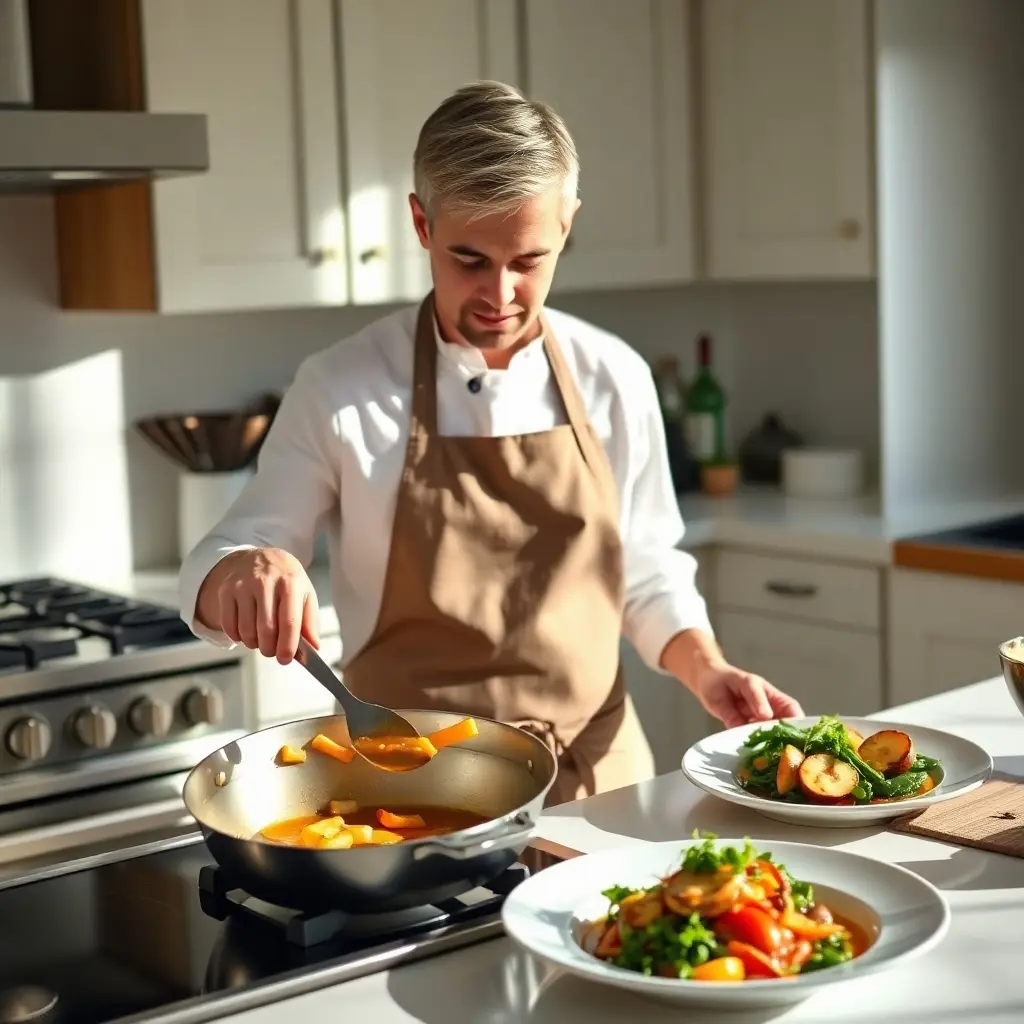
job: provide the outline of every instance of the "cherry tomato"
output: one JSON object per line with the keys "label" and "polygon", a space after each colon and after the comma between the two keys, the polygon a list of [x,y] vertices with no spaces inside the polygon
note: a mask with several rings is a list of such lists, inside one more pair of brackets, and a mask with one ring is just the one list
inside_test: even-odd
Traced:
{"label": "cherry tomato", "polygon": [[782,946],[785,940],[784,931],[777,921],[765,910],[752,906],[747,906],[728,911],[714,920],[714,932],[721,940],[728,942],[733,940],[746,943],[765,953],[772,954]]}
{"label": "cherry tomato", "polygon": [[730,956],[734,956],[743,961],[746,977],[780,977],[784,971],[766,954],[745,942],[731,941],[727,945],[727,951]]}
{"label": "cherry tomato", "polygon": [[744,964],[740,957],[726,956],[709,960],[693,969],[691,976],[693,980],[706,981],[742,981],[746,978]]}

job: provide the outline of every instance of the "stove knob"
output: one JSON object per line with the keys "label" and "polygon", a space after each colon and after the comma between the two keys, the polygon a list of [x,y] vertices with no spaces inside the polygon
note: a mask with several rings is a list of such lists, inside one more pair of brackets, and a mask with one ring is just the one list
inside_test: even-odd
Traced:
{"label": "stove knob", "polygon": [[141,736],[163,737],[167,735],[171,727],[173,719],[173,710],[167,702],[149,697],[142,697],[132,703],[128,711],[128,720],[133,730]]}
{"label": "stove knob", "polygon": [[193,726],[204,725],[216,725],[222,720],[224,713],[224,703],[223,696],[219,690],[211,686],[203,685],[193,689],[187,693],[183,701],[183,710],[186,718]]}
{"label": "stove knob", "polygon": [[46,720],[35,716],[28,716],[18,720],[11,725],[6,736],[6,745],[12,755],[21,760],[32,761],[44,758],[49,751],[51,744],[51,729]]}
{"label": "stove knob", "polygon": [[73,718],[73,730],[80,743],[84,746],[95,749],[106,749],[111,745],[115,737],[117,729],[117,721],[114,715],[108,710],[100,706],[93,705],[78,712]]}

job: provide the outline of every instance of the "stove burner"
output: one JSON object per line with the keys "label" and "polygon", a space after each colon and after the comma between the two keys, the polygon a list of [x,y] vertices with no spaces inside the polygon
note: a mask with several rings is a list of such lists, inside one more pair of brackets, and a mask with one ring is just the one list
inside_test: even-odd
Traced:
{"label": "stove burner", "polygon": [[166,609],[134,606],[125,611],[109,610],[87,620],[74,620],[76,625],[84,634],[103,638],[109,642],[112,654],[121,654],[129,647],[149,647],[191,638],[191,631],[181,618],[173,612]]}
{"label": "stove burner", "polygon": [[0,991],[0,1024],[28,1024],[39,1021],[55,1007],[58,1001],[58,995],[45,988],[26,985]]}
{"label": "stove burner", "polygon": [[58,657],[71,657],[78,653],[77,642],[84,638],[99,638],[109,645],[110,655],[119,655],[132,648],[152,648],[194,639],[190,629],[174,610],[56,579],[46,577],[0,584],[0,670],[13,667],[36,668],[43,661]]}
{"label": "stove burner", "polygon": [[77,655],[77,642],[82,636],[80,631],[73,628],[28,621],[12,630],[12,620],[0,620],[4,631],[0,633],[0,669],[23,665],[30,669],[37,668],[42,661],[57,658]]}
{"label": "stove burner", "polygon": [[351,949],[365,949],[378,943],[404,939],[437,927],[462,924],[493,914],[513,888],[528,877],[529,871],[525,864],[515,863],[498,878],[486,886],[487,896],[470,904],[459,898],[440,901],[430,906],[378,915],[350,914],[340,910],[311,913],[283,908],[249,896],[232,884],[222,868],[211,865],[202,866],[199,878],[200,904],[204,913],[217,920],[235,917],[272,929],[288,944],[304,949],[334,940]]}

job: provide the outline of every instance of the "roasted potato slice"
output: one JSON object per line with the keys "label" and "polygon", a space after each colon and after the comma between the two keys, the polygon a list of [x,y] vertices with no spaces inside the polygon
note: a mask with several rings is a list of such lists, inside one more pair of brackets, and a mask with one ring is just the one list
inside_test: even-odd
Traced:
{"label": "roasted potato slice", "polygon": [[888,777],[901,774],[909,770],[914,761],[915,753],[911,738],[907,733],[897,730],[883,730],[873,734],[863,741],[858,751],[859,756],[870,765]]}
{"label": "roasted potato slice", "polygon": [[848,797],[859,783],[859,776],[855,768],[847,762],[828,753],[819,753],[807,757],[802,763],[799,770],[799,780],[801,788],[811,802],[826,804],[836,803]]}

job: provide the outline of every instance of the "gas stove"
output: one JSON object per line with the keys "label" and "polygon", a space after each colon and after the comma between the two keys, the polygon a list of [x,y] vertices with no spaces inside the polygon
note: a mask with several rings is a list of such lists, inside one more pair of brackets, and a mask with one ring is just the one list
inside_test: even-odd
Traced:
{"label": "gas stove", "polygon": [[[0,583],[0,865],[13,857],[8,834],[68,820],[71,810],[54,802],[62,797],[98,796],[104,790],[178,776],[170,788],[180,790],[181,775],[208,753],[253,727],[245,692],[240,653],[220,649],[195,637],[174,608],[60,579],[43,577]],[[130,794],[98,805],[123,810],[133,802]]]}
{"label": "gas stove", "polygon": [[213,861],[199,835],[125,849],[115,855],[67,864],[59,871],[33,881],[15,880],[0,886],[0,935],[18,936],[0,959],[0,1024],[30,1024],[121,1024],[173,1020],[175,1024],[198,1024],[502,935],[501,905],[506,895],[530,873],[522,862],[486,887],[440,904],[387,915],[361,916],[328,910],[312,916],[255,901],[234,888]]}

